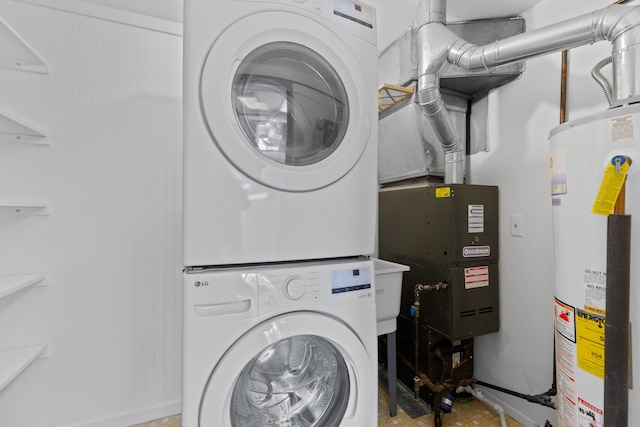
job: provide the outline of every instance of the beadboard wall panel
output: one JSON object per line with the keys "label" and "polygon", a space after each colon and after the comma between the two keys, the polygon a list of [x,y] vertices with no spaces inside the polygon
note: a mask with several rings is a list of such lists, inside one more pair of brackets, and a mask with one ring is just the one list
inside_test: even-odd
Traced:
{"label": "beadboard wall panel", "polygon": [[0,419],[3,425],[22,427],[69,426],[122,426],[177,413],[181,392],[181,219],[182,155],[181,133],[182,73],[182,39],[178,36],[10,0],[0,0],[0,14],[33,46],[49,65],[50,75],[0,70],[0,109],[42,129],[52,145],[0,144],[0,199],[31,198],[50,202],[50,216],[0,216],[0,274],[46,272],[50,286],[32,288],[19,298],[0,303],[0,349],[48,341],[48,357],[39,360],[0,393]]}

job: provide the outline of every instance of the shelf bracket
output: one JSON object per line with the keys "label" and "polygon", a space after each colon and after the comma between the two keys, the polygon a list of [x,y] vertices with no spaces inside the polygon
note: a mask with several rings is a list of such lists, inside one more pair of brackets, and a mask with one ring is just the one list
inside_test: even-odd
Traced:
{"label": "shelf bracket", "polygon": [[48,145],[46,139],[46,135],[23,122],[0,111],[0,142],[13,142],[30,143],[44,145]]}
{"label": "shelf bracket", "polygon": [[10,69],[37,73],[42,74],[49,74],[49,70],[47,65],[44,60],[40,57],[18,33],[14,31],[4,19],[0,16],[0,67]]}

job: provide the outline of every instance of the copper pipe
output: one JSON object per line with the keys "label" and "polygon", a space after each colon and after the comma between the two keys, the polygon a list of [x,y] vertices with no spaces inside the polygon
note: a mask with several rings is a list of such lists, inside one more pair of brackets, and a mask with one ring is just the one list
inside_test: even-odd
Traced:
{"label": "copper pipe", "polygon": [[414,289],[414,321],[415,323],[414,332],[414,398],[417,402],[420,399],[419,394],[421,380],[419,366],[419,350],[420,346],[419,341],[420,336],[419,331],[420,325],[419,321],[420,317],[421,295],[421,291],[425,290],[430,291],[437,291],[447,289],[447,283],[439,282],[432,285],[415,284]]}
{"label": "copper pipe", "polygon": [[431,381],[427,375],[420,373],[420,381],[435,393],[442,393],[451,391],[456,389],[461,386],[471,385],[476,382],[474,378],[463,379],[454,384],[448,383],[444,383],[436,384]]}
{"label": "copper pipe", "polygon": [[567,105],[567,86],[568,64],[568,50],[562,50],[561,74],[560,97],[560,124],[565,123],[567,119],[566,117]]}
{"label": "copper pipe", "polygon": [[[472,348],[472,345],[469,341],[469,343],[448,347],[447,348],[439,347],[434,351],[434,355],[439,359],[443,366],[440,382],[444,382],[446,376],[448,372],[452,380],[453,376],[453,373],[456,368],[449,365],[449,360],[444,356],[448,356],[453,353],[462,352],[468,350]],[[468,360],[466,358],[465,362]]]}
{"label": "copper pipe", "polygon": [[420,304],[421,306],[420,298],[421,284],[414,285],[414,320],[415,324],[414,329],[414,399],[416,402],[420,400],[419,393],[420,388],[419,369],[419,352],[420,344],[419,346],[420,310]]}
{"label": "copper pipe", "polygon": [[[462,379],[455,384],[449,383],[443,383],[437,384],[432,381],[427,375],[421,372],[418,372],[416,384],[417,382],[418,387],[427,386],[432,392],[437,393],[441,393],[453,390],[460,386],[472,385],[476,380],[473,378]],[[413,364],[408,360],[400,353],[398,353],[397,356],[399,360],[412,370],[415,370]]]}
{"label": "copper pipe", "polygon": [[418,284],[416,284],[414,288],[414,292],[416,292],[416,296],[419,306],[419,292],[424,290],[429,291],[435,291],[444,290],[448,288],[448,284],[444,282],[438,282],[438,283],[430,285]]}

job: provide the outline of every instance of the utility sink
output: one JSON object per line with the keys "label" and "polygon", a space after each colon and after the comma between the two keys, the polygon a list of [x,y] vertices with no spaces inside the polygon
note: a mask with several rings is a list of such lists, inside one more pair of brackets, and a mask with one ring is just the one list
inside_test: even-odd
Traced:
{"label": "utility sink", "polygon": [[377,334],[380,335],[387,334],[395,331],[397,327],[397,321],[396,319],[399,314],[400,308],[403,272],[410,269],[408,266],[376,258],[372,258],[374,265],[376,296]]}

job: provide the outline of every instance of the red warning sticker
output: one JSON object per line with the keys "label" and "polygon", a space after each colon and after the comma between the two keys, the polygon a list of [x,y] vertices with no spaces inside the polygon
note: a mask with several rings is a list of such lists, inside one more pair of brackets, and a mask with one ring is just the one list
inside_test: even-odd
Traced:
{"label": "red warning sticker", "polygon": [[555,299],[555,327],[558,332],[573,343],[576,343],[576,330],[575,311],[574,307],[564,303],[557,299]]}
{"label": "red warning sticker", "polygon": [[473,267],[465,268],[465,289],[471,289],[489,286],[489,273],[488,266],[483,266],[479,267]]}

